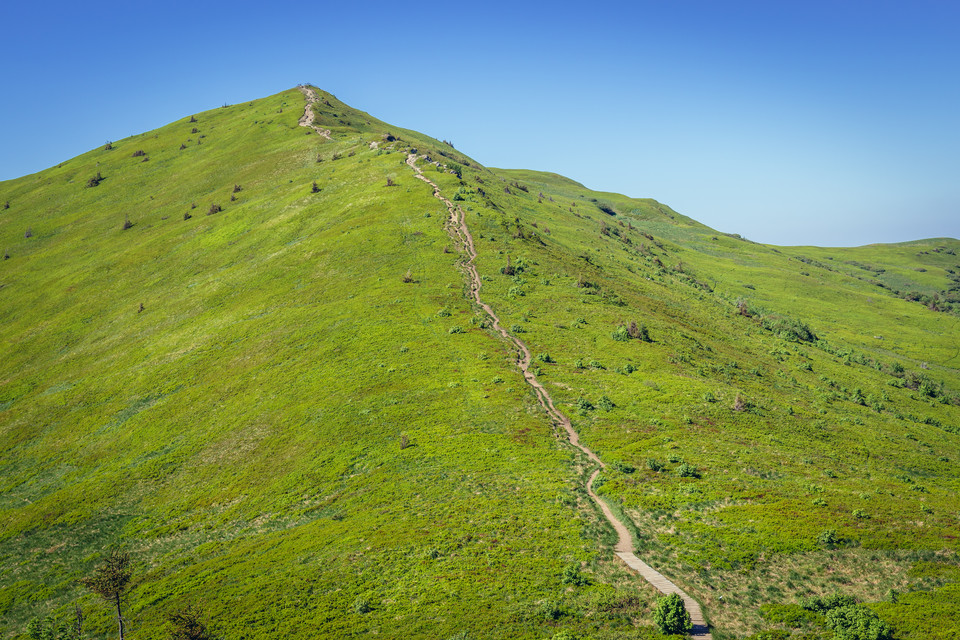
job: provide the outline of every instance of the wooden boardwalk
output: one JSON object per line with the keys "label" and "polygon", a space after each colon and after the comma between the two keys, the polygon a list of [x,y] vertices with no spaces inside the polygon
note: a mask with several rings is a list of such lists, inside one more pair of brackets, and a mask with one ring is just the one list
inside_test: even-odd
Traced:
{"label": "wooden boardwalk", "polygon": [[629,567],[638,573],[662,593],[667,594],[677,593],[683,600],[686,610],[690,615],[693,626],[691,637],[699,639],[712,639],[698,603],[681,589],[661,574],[641,560],[632,551],[617,551],[616,555],[622,559]]}

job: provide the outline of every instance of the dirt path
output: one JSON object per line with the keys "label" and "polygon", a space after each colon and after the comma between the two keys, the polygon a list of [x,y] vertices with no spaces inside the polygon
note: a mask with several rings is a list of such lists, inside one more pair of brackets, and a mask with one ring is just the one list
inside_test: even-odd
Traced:
{"label": "dirt path", "polygon": [[416,177],[432,187],[434,196],[446,205],[450,215],[448,230],[466,257],[463,263],[469,277],[471,293],[475,303],[483,309],[492,321],[494,330],[517,348],[517,365],[527,382],[534,390],[538,400],[554,423],[564,429],[570,443],[581,451],[598,466],[589,477],[586,488],[591,499],[595,502],[619,536],[614,551],[630,568],[636,571],[663,594],[678,593],[683,600],[694,626],[691,634],[692,638],[712,640],[698,603],[673,583],[634,555],[632,539],[628,529],[612,512],[607,503],[599,498],[593,489],[594,480],[606,466],[593,451],[580,443],[578,434],[567,417],[556,408],[550,394],[530,370],[531,354],[525,343],[502,327],[500,320],[491,307],[482,301],[480,294],[482,283],[475,265],[477,255],[473,239],[465,222],[463,211],[442,195],[438,186],[424,175],[416,163],[418,156],[409,153],[406,162],[416,172]]}
{"label": "dirt path", "polygon": [[305,95],[306,102],[304,114],[299,121],[299,125],[305,127],[312,129],[317,132],[320,136],[332,141],[330,130],[326,130],[314,125],[315,115],[312,109],[313,104],[319,101],[319,97],[313,89],[305,85],[301,85],[297,88]]}

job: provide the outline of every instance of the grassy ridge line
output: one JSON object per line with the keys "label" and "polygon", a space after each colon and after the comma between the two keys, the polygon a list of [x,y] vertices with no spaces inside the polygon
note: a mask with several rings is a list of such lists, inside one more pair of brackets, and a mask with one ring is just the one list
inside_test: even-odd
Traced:
{"label": "grassy ridge line", "polygon": [[[594,562],[596,526],[576,504],[575,478],[504,347],[473,323],[451,255],[436,201],[396,174],[403,161],[396,144],[380,144],[383,127],[329,99],[317,118],[335,140],[325,143],[297,126],[301,94],[287,92],[261,102],[206,113],[88,156],[71,182],[54,179],[18,193],[1,233],[24,242],[3,265],[3,345],[2,386],[0,593],[4,637],[17,636],[28,620],[79,600],[87,611],[90,631],[107,633],[113,623],[76,585],[104,548],[117,543],[133,550],[141,576],[130,600],[131,633],[160,634],[164,612],[191,594],[206,593],[205,607],[225,635],[274,638],[279,631],[330,638],[376,631],[383,637],[449,636],[464,630],[482,636],[538,637],[559,623],[538,613],[543,602],[588,612],[623,595],[603,582],[571,594],[558,578],[564,565]],[[599,626],[598,637],[612,637],[650,602],[642,598]],[[193,157],[177,150],[194,125],[208,134]],[[98,161],[106,181],[88,190],[78,179],[94,172]],[[133,178],[154,165],[146,191]],[[173,205],[144,205],[166,192]],[[211,202],[221,202],[225,211],[206,217]],[[368,600],[373,611],[357,612],[357,599]],[[414,446],[398,449],[401,430]],[[33,238],[21,238],[26,223],[34,226]],[[142,145],[151,160],[131,156]],[[135,226],[120,228],[126,211]],[[400,282],[409,268],[416,282]],[[280,117],[282,127],[261,123]],[[315,179],[323,191],[309,193]]]}
{"label": "grassy ridge line", "polygon": [[[533,352],[553,356],[540,366],[559,402],[569,407],[585,440],[604,457],[644,471],[647,458],[659,459],[669,473],[610,471],[602,491],[625,503],[654,544],[657,560],[680,575],[698,572],[690,588],[705,600],[725,628],[746,630],[758,622],[756,611],[730,602],[761,602],[749,581],[763,582],[756,559],[763,558],[764,571],[778,571],[776,561],[801,576],[779,581],[783,593],[829,592],[836,587],[818,578],[814,565],[819,533],[832,527],[850,542],[889,553],[898,570],[877,572],[876,583],[900,588],[910,560],[894,548],[950,550],[956,537],[957,437],[947,429],[956,425],[957,368],[949,365],[956,352],[955,318],[894,297],[848,274],[813,268],[781,250],[710,231],[671,227],[668,209],[622,197],[605,200],[566,181],[529,173],[530,183],[514,172],[502,172],[497,182],[466,175],[459,192],[478,243],[478,265],[486,291],[507,325],[521,327]],[[789,341],[761,327],[761,317],[772,314],[804,320],[828,341],[816,345]],[[942,380],[947,395],[931,399],[903,386],[894,365]],[[619,342],[610,338],[617,326],[634,320],[647,324],[653,343]],[[931,241],[915,258],[946,260],[958,242]],[[859,561],[854,551],[839,550],[837,575],[852,576]],[[701,480],[674,477],[681,460],[701,468]],[[764,310],[751,319],[738,314],[735,302],[741,297]],[[862,598],[881,599],[885,590],[856,583]],[[500,273],[508,257],[525,268],[511,278]],[[738,393],[752,405],[745,411],[732,411]],[[752,580],[732,579],[738,567],[746,567]],[[595,408],[603,396],[612,400],[610,410]],[[592,410],[577,409],[580,397],[594,405]],[[487,201],[509,215],[491,215]],[[601,211],[600,204],[614,206],[616,216]],[[850,400],[859,387],[863,404]],[[799,554],[773,561],[777,554]]]}
{"label": "grassy ridge line", "polygon": [[[477,256],[474,240],[465,221],[463,211],[442,195],[438,185],[426,178],[416,164],[417,156],[411,152],[406,162],[416,173],[416,177],[431,186],[435,197],[444,203],[449,213],[448,231],[466,258],[462,263],[469,277],[469,287],[474,301],[490,318],[497,333],[517,348],[517,367],[522,373],[527,383],[535,392],[539,403],[555,426],[560,427],[566,435],[569,444],[582,452],[598,468],[585,470],[590,474],[584,489],[617,534],[616,554],[632,568],[637,560],[630,530],[615,514],[612,508],[594,492],[593,486],[598,476],[607,466],[592,450],[580,443],[579,435],[573,427],[569,418],[557,409],[550,394],[530,368],[532,357],[530,350],[522,340],[505,329],[496,313],[481,297],[482,282],[474,263]],[[677,593],[684,599],[693,624],[692,638],[712,638],[698,603],[682,590],[651,567],[641,562],[638,572],[644,579],[664,594]]]}
{"label": "grassy ridge line", "polygon": [[[120,155],[97,149],[83,165],[71,159],[72,185],[55,172],[0,184],[0,201],[20,189],[0,216],[0,238],[12,255],[0,265],[0,332],[5,358],[0,367],[0,533],[16,532],[0,542],[0,606],[7,635],[76,594],[73,583],[106,544],[130,543],[152,568],[133,601],[144,632],[161,629],[162,611],[187,593],[218,584],[210,608],[236,631],[263,638],[291,625],[305,634],[459,632],[526,637],[550,635],[561,626],[602,639],[630,630],[653,596],[630,602],[627,573],[595,556],[596,540],[607,540],[569,467],[569,451],[557,449],[506,348],[476,324],[437,219],[443,208],[401,178],[409,144],[441,162],[432,178],[460,204],[477,240],[477,270],[506,327],[522,329],[542,378],[588,444],[612,462],[599,492],[632,514],[653,557],[707,604],[723,638],[764,628],[759,605],[843,589],[875,603],[889,589],[918,591],[879,608],[909,637],[935,637],[950,626],[949,610],[952,579],[938,569],[919,573],[917,565],[954,563],[958,483],[956,328],[954,317],[896,297],[870,280],[885,260],[831,249],[821,255],[761,245],[680,222],[664,204],[583,190],[571,181],[490,171],[432,138],[392,128],[318,90],[318,121],[334,138],[328,143],[296,126],[303,97],[296,92],[205,114],[140,137]],[[948,287],[957,242],[914,243],[885,270],[934,291]],[[762,324],[770,316],[805,322],[826,342],[794,342]],[[571,589],[557,580],[562,569],[576,563],[596,576],[593,586]],[[611,338],[619,323],[646,323],[653,343],[621,342]],[[203,216],[210,202],[228,203],[237,182],[244,187],[222,215]],[[111,169],[97,188],[82,187],[98,163]],[[525,267],[517,278],[500,274],[508,257]],[[401,427],[417,445],[401,453],[396,444]],[[701,479],[677,476],[683,461],[700,469]],[[834,549],[818,542],[829,528],[841,539]],[[367,597],[375,611],[360,615],[352,605]],[[927,376],[934,387],[909,386],[914,376]],[[748,318],[737,310],[739,297],[756,313]],[[384,144],[388,130],[404,140]],[[398,282],[410,268],[416,283]],[[141,146],[151,160],[131,156]],[[462,181],[448,170],[462,164]]]}

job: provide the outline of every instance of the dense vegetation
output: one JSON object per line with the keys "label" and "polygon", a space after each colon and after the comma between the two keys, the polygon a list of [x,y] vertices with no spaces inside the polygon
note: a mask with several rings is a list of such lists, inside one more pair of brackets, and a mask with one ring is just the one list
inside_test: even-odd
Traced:
{"label": "dense vegetation", "polygon": [[[31,619],[69,617],[79,603],[91,635],[113,633],[117,616],[81,583],[116,547],[129,552],[135,570],[124,613],[131,637],[162,637],[174,612],[197,603],[222,637],[547,637],[566,632],[590,638],[655,637],[656,593],[612,559],[611,533],[583,493],[584,461],[557,435],[514,366],[514,356],[469,302],[442,206],[403,162],[413,147],[426,174],[463,209],[476,241],[484,298],[537,356],[538,375],[589,446],[610,464],[599,491],[635,523],[639,555],[700,599],[719,639],[800,629],[810,637],[833,637],[841,616],[876,616],[896,638],[954,638],[960,594],[956,555],[960,508],[960,379],[954,285],[960,272],[959,242],[945,239],[856,249],[776,248],[715,232],[653,201],[595,192],[554,174],[488,169],[436,139],[391,127],[321,91],[316,123],[332,132],[330,142],[297,125],[304,97],[295,89],[260,101],[209,111],[98,149],[34,175],[0,184],[0,240],[8,258],[0,262],[0,559],[0,613],[3,637],[24,635]],[[816,608],[839,593],[850,602]]]}

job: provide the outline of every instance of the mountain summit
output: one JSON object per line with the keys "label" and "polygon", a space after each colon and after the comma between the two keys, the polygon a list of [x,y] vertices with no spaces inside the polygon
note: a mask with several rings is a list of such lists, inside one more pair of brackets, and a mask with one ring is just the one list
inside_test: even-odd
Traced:
{"label": "mountain summit", "polygon": [[70,622],[79,605],[87,633],[103,636],[115,630],[117,613],[81,583],[116,549],[129,554],[133,571],[122,614],[131,637],[161,637],[180,611],[201,611],[208,627],[224,638],[343,637],[434,638],[659,637],[653,620],[659,594],[637,571],[663,590],[682,589],[697,635],[732,638],[767,631],[827,637],[856,616],[903,639],[954,637],[960,500],[960,371],[957,358],[960,275],[959,241],[946,239],[846,249],[766,246],[708,228],[655,201],[595,192],[557,174],[487,168],[447,143],[382,122],[315,87],[303,86],[263,99],[188,116],[160,129],[107,144],[40,173],[0,183],[0,336],[0,613],[4,638]]}

